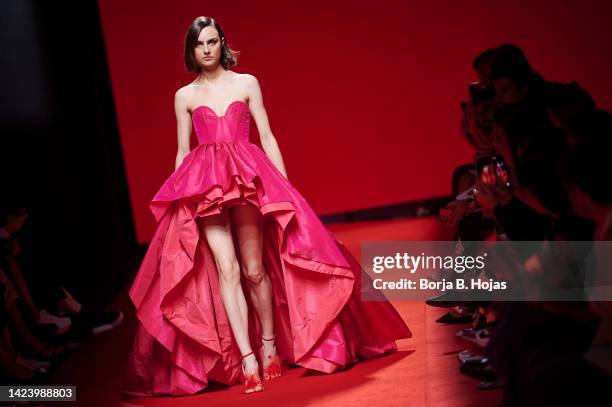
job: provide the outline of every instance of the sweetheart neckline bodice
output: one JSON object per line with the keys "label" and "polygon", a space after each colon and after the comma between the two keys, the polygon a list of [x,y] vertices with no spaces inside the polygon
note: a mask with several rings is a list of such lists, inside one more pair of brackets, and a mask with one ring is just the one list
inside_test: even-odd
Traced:
{"label": "sweetheart neckline bodice", "polygon": [[248,105],[245,101],[241,100],[233,100],[227,107],[222,115],[218,115],[211,107],[205,104],[202,104],[198,106],[192,110],[192,114],[196,112],[198,110],[202,108],[206,108],[207,109],[215,115],[216,117],[221,118],[226,116],[233,105],[237,103],[241,103],[245,105],[248,109]]}

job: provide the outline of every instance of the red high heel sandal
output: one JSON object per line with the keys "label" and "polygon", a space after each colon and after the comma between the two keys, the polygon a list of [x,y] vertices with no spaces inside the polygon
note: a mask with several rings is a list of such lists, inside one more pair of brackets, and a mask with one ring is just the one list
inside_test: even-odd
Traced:
{"label": "red high heel sandal", "polygon": [[[261,347],[262,353],[262,364],[264,364],[264,359],[269,362],[268,366],[263,367],[263,376],[264,380],[269,380],[275,378],[281,377],[281,368],[280,359],[277,352],[274,356],[268,355],[267,358],[264,358],[263,346],[263,342]],[[276,336],[269,339],[262,337],[262,341],[273,341],[275,340]],[[276,352],[276,347],[274,344],[274,348]]]}
{"label": "red high heel sandal", "polygon": [[247,374],[245,371],[245,358],[251,355],[255,355],[253,351],[252,351],[242,356],[241,355],[242,366],[242,370],[244,377],[244,390],[246,394],[250,393],[263,391],[264,389],[263,385],[260,378],[258,371],[260,370],[258,366],[256,373]]}

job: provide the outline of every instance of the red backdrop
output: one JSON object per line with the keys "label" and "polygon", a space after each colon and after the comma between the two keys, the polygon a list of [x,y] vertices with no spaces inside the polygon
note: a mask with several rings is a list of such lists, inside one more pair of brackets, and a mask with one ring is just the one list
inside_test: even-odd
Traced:
{"label": "red backdrop", "polygon": [[[105,39],[138,238],[140,242],[149,240],[154,230],[154,220],[148,209],[149,202],[173,168],[176,151],[176,138],[173,96],[176,90],[194,79],[182,66],[182,44],[189,22],[203,14],[219,19],[232,46],[242,52],[235,71],[255,74],[260,82],[273,133],[279,142],[291,181],[319,214],[324,214],[433,197],[448,194],[452,169],[472,156],[467,143],[458,136],[459,102],[465,96],[467,82],[474,80],[470,61],[483,49],[510,41],[522,47],[537,70],[549,79],[565,81],[576,80],[591,92],[601,108],[612,108],[609,53],[612,34],[609,22],[612,9],[611,3],[541,1],[537,2],[492,2],[487,0],[456,2],[357,1],[353,0],[292,2],[278,0],[210,2],[195,1],[99,0]],[[253,125],[252,140],[259,142]]]}

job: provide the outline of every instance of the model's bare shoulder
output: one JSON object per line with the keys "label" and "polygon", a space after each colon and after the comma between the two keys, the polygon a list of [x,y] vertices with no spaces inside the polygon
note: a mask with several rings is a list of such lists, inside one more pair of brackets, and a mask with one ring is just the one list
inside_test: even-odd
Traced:
{"label": "model's bare shoulder", "polygon": [[191,96],[193,92],[193,85],[189,84],[178,89],[175,93],[175,99],[183,99],[187,98]]}
{"label": "model's bare shoulder", "polygon": [[253,75],[251,74],[241,74],[244,75],[242,79],[244,88],[249,96],[257,95],[260,91],[260,87],[258,79]]}
{"label": "model's bare shoulder", "polygon": [[193,87],[189,85],[187,85],[180,88],[175,92],[174,103],[176,108],[186,109],[188,105],[192,95]]}
{"label": "model's bare shoulder", "polygon": [[257,79],[254,75],[247,73],[243,73],[239,75],[241,75],[241,79],[247,84],[254,85],[252,84],[257,84],[258,80]]}

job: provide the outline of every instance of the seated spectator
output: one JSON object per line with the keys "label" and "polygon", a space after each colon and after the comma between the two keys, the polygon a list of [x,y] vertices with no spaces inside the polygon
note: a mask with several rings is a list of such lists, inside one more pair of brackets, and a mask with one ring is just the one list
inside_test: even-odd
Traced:
{"label": "seated spectator", "polygon": [[46,309],[39,308],[31,294],[31,287],[38,288],[38,292],[45,293],[40,295],[45,297],[57,291],[59,300],[51,304],[55,308],[65,303],[70,296],[61,287],[54,283],[52,276],[47,276],[43,279],[37,280],[31,278],[27,281],[21,269],[18,259],[21,253],[21,246],[14,237],[22,228],[28,217],[28,212],[26,208],[16,205],[0,211],[0,248],[13,284],[20,296],[22,305],[30,322],[42,325],[55,325],[54,333],[59,334],[67,332],[73,322],[68,318],[61,318],[54,315]]}
{"label": "seated spectator", "polygon": [[25,379],[31,379],[36,375],[36,371],[42,367],[50,367],[49,361],[63,354],[65,346],[49,344],[38,338],[32,333],[21,316],[18,306],[19,297],[10,280],[0,267],[0,327],[2,336],[0,340],[3,344],[0,348],[0,367],[4,376],[8,378]]}
{"label": "seated spectator", "polygon": [[528,97],[532,99],[537,99],[542,98],[542,92],[545,82],[533,69],[522,50],[514,44],[503,44],[496,49],[491,68],[491,75],[495,89],[496,97],[496,101],[500,106],[503,105],[525,101]]}
{"label": "seated spectator", "polygon": [[602,110],[588,110],[577,114],[571,119],[568,131],[569,144],[572,146],[580,144],[596,144],[598,138],[608,138],[612,137],[612,126],[610,123],[610,113]]}
{"label": "seated spectator", "polygon": [[469,100],[461,103],[463,114],[460,129],[461,134],[472,144],[476,151],[476,157],[492,153],[491,152],[492,115],[495,108],[495,93],[490,75],[495,49],[489,49],[476,57],[473,64],[473,68],[479,80],[469,85]]}
{"label": "seated spectator", "polygon": [[545,87],[545,98],[549,116],[552,125],[563,130],[567,130],[573,118],[583,113],[592,112],[596,110],[595,102],[589,94],[575,82],[565,84],[554,82],[548,82]]}

